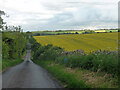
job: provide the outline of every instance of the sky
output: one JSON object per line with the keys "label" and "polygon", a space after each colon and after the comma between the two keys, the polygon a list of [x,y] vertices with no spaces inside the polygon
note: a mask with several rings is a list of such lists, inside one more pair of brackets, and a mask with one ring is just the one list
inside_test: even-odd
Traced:
{"label": "sky", "polygon": [[11,25],[18,26],[18,25],[22,26],[23,30],[26,31],[34,31],[53,30],[74,30],[91,29],[95,30],[94,29],[113,28],[117,28],[118,26],[118,1],[120,0],[0,0],[0,10],[3,10],[10,17],[7,17],[3,16],[5,22],[7,22],[7,25]]}

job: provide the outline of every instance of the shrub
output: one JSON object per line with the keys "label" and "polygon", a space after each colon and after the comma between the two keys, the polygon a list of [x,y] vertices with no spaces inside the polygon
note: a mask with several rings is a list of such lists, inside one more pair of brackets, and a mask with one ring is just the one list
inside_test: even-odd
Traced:
{"label": "shrub", "polygon": [[8,46],[3,40],[2,45],[2,49],[3,53],[2,51],[2,57],[6,59],[7,58],[9,57],[9,52],[8,54],[9,48]]}
{"label": "shrub", "polygon": [[16,32],[2,32],[2,42],[3,48],[2,49],[3,59],[7,58],[12,59],[21,58],[22,55],[26,50],[27,39],[25,34],[24,33]]}
{"label": "shrub", "polygon": [[[99,70],[104,71],[106,72],[114,75],[118,73],[118,59],[117,55],[118,57],[117,53],[113,52],[105,53],[107,52],[96,52],[98,53],[93,53],[86,55],[74,55],[76,54],[72,55],[62,55],[57,58],[56,58],[55,62],[58,63],[63,64],[68,67],[74,68],[77,67],[81,67],[81,68],[90,70],[95,71]],[[64,60],[65,59],[67,60]]]}
{"label": "shrub", "polygon": [[32,43],[31,46],[33,54],[33,60],[55,60],[57,56],[58,58],[59,54],[64,50],[62,48],[54,46],[51,44],[45,45],[47,46],[42,46],[37,42],[36,41],[34,38],[31,38],[30,42]]}

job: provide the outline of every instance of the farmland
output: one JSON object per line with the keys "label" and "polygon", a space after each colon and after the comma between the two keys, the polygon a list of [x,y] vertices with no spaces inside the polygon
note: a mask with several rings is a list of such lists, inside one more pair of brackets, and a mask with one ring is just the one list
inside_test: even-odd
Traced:
{"label": "farmland", "polygon": [[[93,88],[113,88],[118,87],[118,76],[117,78],[118,72],[118,55],[116,52],[108,51],[103,51],[105,52],[100,51],[93,53],[86,54],[82,53],[72,53],[64,54],[63,55],[64,51],[62,48],[53,46],[49,44],[44,46],[40,43],[36,42],[35,37],[30,40],[32,47],[33,59],[32,57],[33,62],[45,68],[54,76],[64,84],[65,82],[65,87],[71,88],[75,87],[76,88],[85,87],[89,87],[89,85]],[[103,36],[103,41],[106,40],[108,44],[108,38],[113,40],[116,39],[114,33],[111,33],[113,35],[109,35],[110,33],[100,33],[98,34],[80,34],[83,35],[94,35],[98,36],[102,34],[103,35],[105,34],[110,36],[106,36],[108,37]],[[69,44],[72,39],[71,38],[68,40]],[[75,35],[67,35],[68,37],[73,36]],[[51,37],[47,37],[49,40],[50,41]],[[102,38],[102,36],[100,37],[99,38],[97,37],[96,39]],[[61,35],[54,35],[55,36],[61,36]],[[110,44],[110,40],[109,42],[108,46]],[[62,35],[63,36],[67,36],[66,35]],[[102,43],[102,39],[100,39],[101,41]],[[111,42],[112,44],[115,42]],[[93,44],[96,45],[96,43]],[[99,48],[101,48],[100,45]],[[74,74],[75,76],[75,77],[73,76]],[[58,43],[60,42],[59,40]],[[40,38],[39,36],[38,38]],[[53,38],[55,39],[57,38]],[[116,34],[117,36],[117,33]],[[90,36],[89,37],[90,39]],[[71,43],[72,45],[72,42]]]}
{"label": "farmland", "polygon": [[[99,88],[111,88],[120,89],[120,82],[119,78],[120,72],[120,63],[119,59],[120,55],[120,42],[119,38],[120,30],[116,23],[116,15],[111,8],[110,4],[108,2],[109,8],[101,9],[101,4],[104,8],[107,4],[107,2],[104,3],[100,2],[85,2],[78,0],[77,2],[73,0],[69,1],[66,0],[58,2],[59,0],[55,1],[51,1],[39,2],[39,0],[36,2],[27,2],[24,0],[21,2],[15,2],[15,0],[9,3],[8,0],[6,2],[7,8],[3,6],[4,11],[0,10],[0,71],[0,78],[3,80],[0,80],[0,87],[5,88],[57,88],[66,89],[72,88],[74,89],[79,88],[83,89],[84,88]],[[109,13],[110,17],[106,14]],[[15,19],[12,17],[16,17]]]}
{"label": "farmland", "polygon": [[80,49],[84,50],[86,53],[90,53],[89,52],[101,49],[104,50],[117,50],[118,44],[118,33],[116,32],[114,33],[99,33],[89,34],[85,34],[69,35],[59,35],[43,36],[34,36],[34,37],[37,41],[38,42],[42,44],[42,45],[53,44],[54,46],[58,46],[64,48],[66,52],[67,51],[71,51],[75,50]]}
{"label": "farmland", "polygon": [[85,32],[90,32],[91,31],[96,33],[101,32],[118,32],[118,29],[112,29],[114,30],[106,29],[104,30],[64,30],[50,31],[35,31],[31,32],[33,33],[33,35],[37,33],[42,34],[51,34],[55,35],[56,34],[69,33],[74,33],[79,32],[77,33],[81,34]]}

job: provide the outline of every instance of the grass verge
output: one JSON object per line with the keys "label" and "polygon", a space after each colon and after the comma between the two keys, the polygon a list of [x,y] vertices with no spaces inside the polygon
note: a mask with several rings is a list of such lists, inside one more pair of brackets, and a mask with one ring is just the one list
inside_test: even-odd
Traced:
{"label": "grass verge", "polygon": [[66,88],[90,88],[90,85],[86,85],[84,81],[80,80],[77,80],[76,75],[72,74],[73,73],[66,72],[64,71],[64,67],[60,65],[52,65],[52,62],[50,61],[41,61],[38,60],[34,61],[36,64],[40,65],[46,69],[49,71],[47,72],[49,72],[56,78],[61,81],[61,82],[64,86]]}
{"label": "grass verge", "polygon": [[89,70],[85,70],[78,68],[73,69],[63,66],[65,65],[56,64],[52,61],[48,60],[50,61],[35,60],[34,62],[39,65],[43,67],[48,70],[49,74],[50,73],[57,79],[62,83],[65,88],[118,88],[117,81],[117,79],[115,78],[110,77],[109,75],[105,74],[102,72],[92,72]]}
{"label": "grass verge", "polygon": [[[2,71],[4,71],[8,68],[14,66],[23,62],[25,60],[21,59],[17,59],[15,60],[2,60]],[[0,72],[1,72],[1,71],[0,70]]]}

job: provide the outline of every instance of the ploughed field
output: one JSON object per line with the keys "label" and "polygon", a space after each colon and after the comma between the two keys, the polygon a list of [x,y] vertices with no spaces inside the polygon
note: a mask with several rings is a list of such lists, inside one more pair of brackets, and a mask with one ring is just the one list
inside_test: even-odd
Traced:
{"label": "ploughed field", "polygon": [[111,33],[102,33],[86,34],[81,34],[65,35],[52,35],[48,36],[50,35],[44,36],[34,36],[34,37],[37,41],[38,42],[43,45],[52,44],[55,46],[57,46],[61,47],[65,49],[65,51],[73,51],[78,49],[82,49],[83,50],[87,53],[92,52],[90,51],[95,51],[100,49],[103,50],[112,50],[110,51],[118,50],[118,32],[115,32]]}

